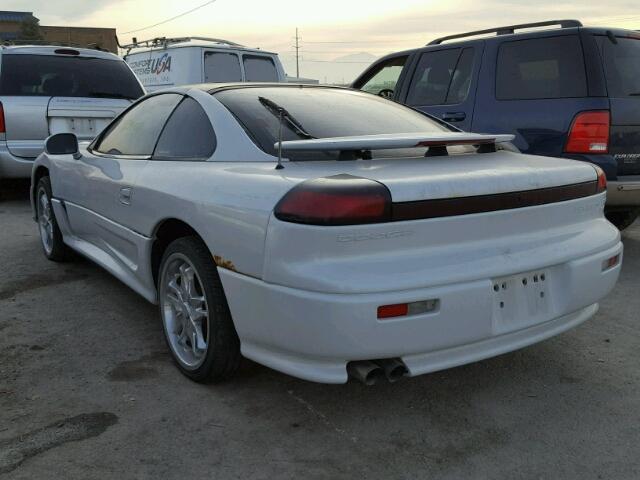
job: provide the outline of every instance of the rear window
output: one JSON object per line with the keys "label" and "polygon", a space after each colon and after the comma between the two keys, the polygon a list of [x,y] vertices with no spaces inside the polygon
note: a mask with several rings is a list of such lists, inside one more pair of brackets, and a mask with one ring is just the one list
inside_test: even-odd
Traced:
{"label": "rear window", "polygon": [[[448,131],[447,128],[424,115],[407,107],[374,95],[353,91],[331,88],[305,87],[260,87],[223,90],[213,95],[231,111],[259,147],[270,155],[278,156],[274,144],[278,141],[279,121],[278,114],[273,110],[277,106],[285,109],[304,132],[315,138],[323,138],[362,135]],[[341,158],[339,152],[306,153],[300,152],[292,155],[288,153],[288,157],[297,160],[315,159],[316,160]],[[286,121],[283,124],[283,140],[298,140],[307,138]],[[265,107],[265,100],[273,107]]]}
{"label": "rear window", "polygon": [[136,78],[124,61],[94,58],[46,55],[7,54],[2,56],[2,64],[0,72],[0,95],[87,97],[135,99],[141,97],[144,93]]}
{"label": "rear window", "polygon": [[273,59],[268,57],[244,55],[243,59],[246,81],[249,82],[278,82],[278,74]]}
{"label": "rear window", "polygon": [[614,97],[623,97],[640,96],[640,38],[625,38],[617,37],[615,45],[608,37],[599,37],[598,41],[602,54],[609,96]]}
{"label": "rear window", "polygon": [[574,35],[542,38],[505,42],[499,47],[496,81],[496,99],[501,100],[570,98],[587,96],[587,85],[583,53],[579,37]]}

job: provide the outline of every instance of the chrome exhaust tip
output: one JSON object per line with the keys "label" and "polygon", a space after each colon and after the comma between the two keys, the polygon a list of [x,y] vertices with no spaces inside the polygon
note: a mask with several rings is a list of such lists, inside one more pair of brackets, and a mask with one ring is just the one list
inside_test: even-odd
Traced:
{"label": "chrome exhaust tip", "polygon": [[353,378],[368,386],[371,386],[375,384],[385,376],[382,368],[377,364],[371,361],[364,360],[362,361],[352,361],[347,364],[347,370],[349,377]]}

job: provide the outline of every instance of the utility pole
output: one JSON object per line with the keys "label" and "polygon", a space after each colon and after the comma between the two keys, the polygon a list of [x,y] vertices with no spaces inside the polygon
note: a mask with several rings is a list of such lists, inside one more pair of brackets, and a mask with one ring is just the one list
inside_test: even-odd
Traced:
{"label": "utility pole", "polygon": [[300,50],[299,41],[298,29],[296,26],[295,46],[294,46],[296,53],[296,77],[300,78],[298,77],[300,76],[299,69],[299,48]]}

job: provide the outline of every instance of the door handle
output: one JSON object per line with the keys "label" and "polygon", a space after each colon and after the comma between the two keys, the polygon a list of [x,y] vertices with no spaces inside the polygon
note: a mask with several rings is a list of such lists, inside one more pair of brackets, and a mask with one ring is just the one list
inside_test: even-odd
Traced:
{"label": "door handle", "polygon": [[126,205],[131,205],[132,189],[131,187],[124,187],[120,189],[119,196],[119,200],[121,204]]}
{"label": "door handle", "polygon": [[441,118],[445,121],[450,122],[458,122],[462,121],[466,119],[466,113],[464,112],[447,112],[443,114],[442,114]]}

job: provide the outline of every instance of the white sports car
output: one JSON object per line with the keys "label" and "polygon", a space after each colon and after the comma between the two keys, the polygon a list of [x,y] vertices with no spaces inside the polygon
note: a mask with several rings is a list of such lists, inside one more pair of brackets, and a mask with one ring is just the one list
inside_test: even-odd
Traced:
{"label": "white sports car", "polygon": [[351,376],[369,384],[386,376],[390,381],[459,365],[517,349],[561,333],[595,315],[599,301],[616,285],[623,251],[619,231],[603,218],[606,182],[601,170],[584,162],[523,155],[509,147],[510,136],[463,133],[407,107],[373,95],[339,88],[280,84],[234,84],[177,88],[148,95],[127,109],[90,144],[79,147],[73,134],[53,135],[33,168],[32,199],[46,257],[63,261],[70,248],[98,263],[149,301],[158,304],[167,342],[180,370],[196,381],[221,380],[233,374],[241,355],[291,375],[318,382],[343,383]]}

